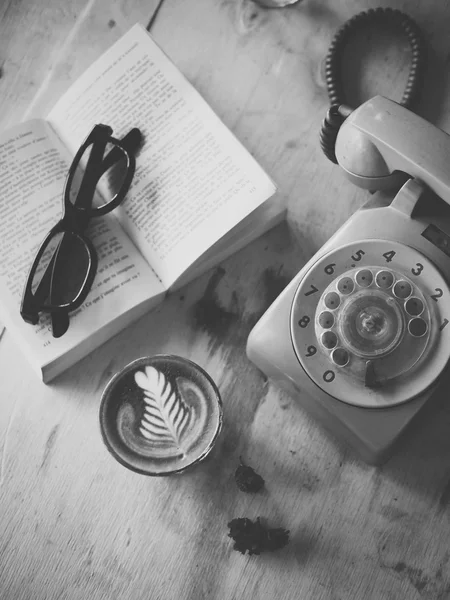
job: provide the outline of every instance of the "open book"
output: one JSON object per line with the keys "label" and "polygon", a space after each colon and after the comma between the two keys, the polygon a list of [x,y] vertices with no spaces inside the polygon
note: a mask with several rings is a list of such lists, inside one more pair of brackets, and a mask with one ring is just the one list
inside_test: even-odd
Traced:
{"label": "open book", "polygon": [[[158,304],[169,290],[177,288],[204,272],[279,222],[285,216],[282,202],[268,199],[276,192],[273,182],[140,25],[135,25],[79,78],[57,103],[45,119],[35,119],[20,124],[0,134],[0,317],[34,368],[46,383]],[[69,166],[80,145],[97,122],[112,126],[114,137],[121,138],[134,126],[141,130],[144,141],[136,157],[136,172],[130,189],[122,205],[103,217],[92,219],[87,233],[97,250],[99,260],[96,278],[84,304],[71,315],[70,328],[61,338],[53,338],[49,318],[44,317],[36,327],[25,323],[19,313],[21,297],[28,272],[38,247],[49,230],[61,218],[63,186]]]}

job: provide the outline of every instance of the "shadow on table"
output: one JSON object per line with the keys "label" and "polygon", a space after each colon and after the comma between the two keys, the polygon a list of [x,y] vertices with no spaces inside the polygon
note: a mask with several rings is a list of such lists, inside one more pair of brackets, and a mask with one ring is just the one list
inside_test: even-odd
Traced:
{"label": "shadow on table", "polygon": [[436,397],[432,398],[418,415],[400,440],[391,459],[379,468],[385,476],[402,482],[419,494],[435,500],[439,510],[445,510],[450,503],[450,406],[448,402],[448,391],[450,387],[450,373],[444,376],[444,381]]}

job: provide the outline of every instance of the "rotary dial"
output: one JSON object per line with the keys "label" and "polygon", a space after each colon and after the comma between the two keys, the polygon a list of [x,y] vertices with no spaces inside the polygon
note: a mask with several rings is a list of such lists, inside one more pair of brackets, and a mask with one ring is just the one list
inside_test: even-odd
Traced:
{"label": "rotary dial", "polygon": [[291,314],[291,332],[294,349],[301,364],[313,381],[326,392],[347,403],[367,407],[382,407],[402,403],[418,394],[433,383],[448,361],[449,345],[446,314],[448,301],[448,290],[446,282],[430,261],[410,247],[381,240],[366,240],[333,251],[318,261],[307,273],[298,288],[294,298]]}

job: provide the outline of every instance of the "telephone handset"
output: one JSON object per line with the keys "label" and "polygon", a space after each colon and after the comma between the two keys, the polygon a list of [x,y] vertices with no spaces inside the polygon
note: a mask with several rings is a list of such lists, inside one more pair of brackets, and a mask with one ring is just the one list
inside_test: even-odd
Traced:
{"label": "telephone handset", "polygon": [[301,270],[254,327],[247,342],[247,356],[271,378],[293,390],[299,401],[326,426],[352,444],[368,463],[379,464],[389,456],[394,444],[409,423],[435,392],[450,355],[450,175],[450,136],[393,101],[377,96],[353,111],[342,125],[337,136],[335,150],[337,161],[352,182],[371,191],[380,190],[348,220]]}
{"label": "telephone handset", "polygon": [[450,172],[449,168],[450,136],[427,121],[393,101],[381,96],[376,96],[351,112],[342,125],[336,140],[335,152],[338,163],[351,181],[360,187],[371,190],[389,189],[396,185],[404,174],[422,181],[434,192],[444,200],[450,203]]}

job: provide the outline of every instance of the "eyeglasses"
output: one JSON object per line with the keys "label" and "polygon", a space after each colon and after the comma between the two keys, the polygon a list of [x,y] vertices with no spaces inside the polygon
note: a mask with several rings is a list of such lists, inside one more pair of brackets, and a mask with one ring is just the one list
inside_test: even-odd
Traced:
{"label": "eyeglasses", "polygon": [[[90,290],[96,273],[98,261],[96,251],[91,241],[84,233],[92,217],[105,215],[117,207],[123,200],[131,184],[135,170],[135,153],[142,140],[140,129],[134,128],[120,141],[112,137],[113,130],[108,126],[99,124],[95,126],[77,152],[68,172],[63,193],[63,215],[59,222],[50,230],[38,250],[28,275],[23,294],[20,313],[25,322],[35,325],[39,322],[39,313],[50,313],[53,337],[61,337],[69,328],[69,313],[82,305]],[[93,204],[97,194],[101,194],[104,204]]]}

